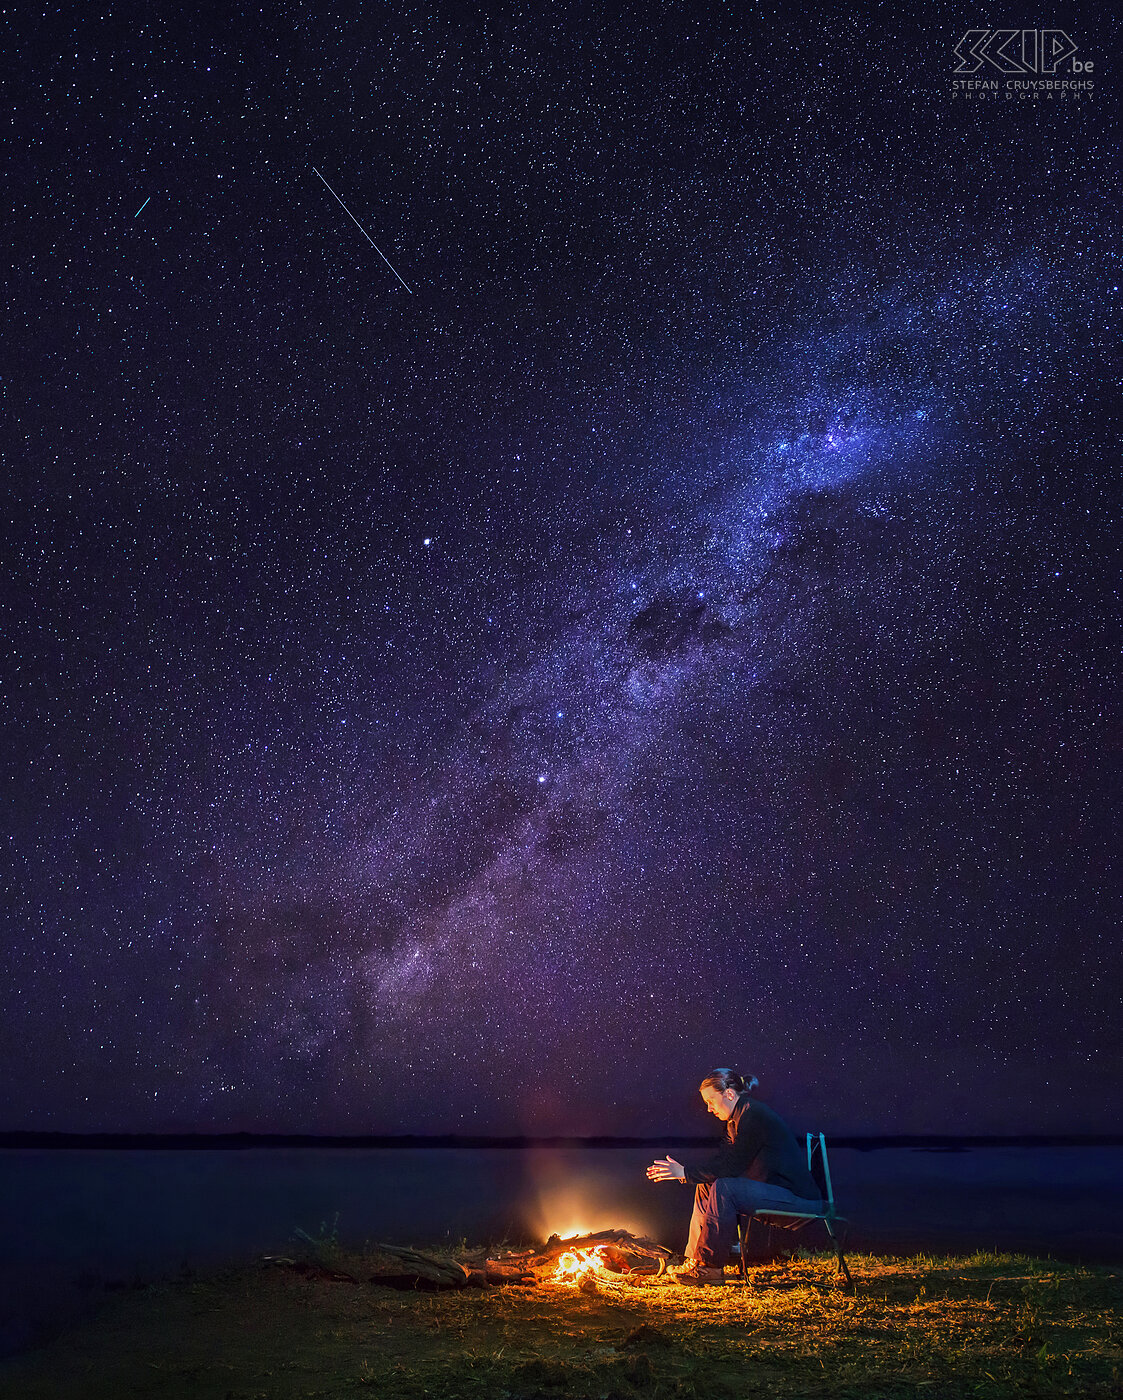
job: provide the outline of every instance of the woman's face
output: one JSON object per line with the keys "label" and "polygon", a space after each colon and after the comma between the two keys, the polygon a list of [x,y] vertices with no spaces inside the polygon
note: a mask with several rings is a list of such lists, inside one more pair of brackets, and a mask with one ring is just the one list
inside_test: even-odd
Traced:
{"label": "woman's face", "polygon": [[737,1091],[731,1088],[721,1092],[710,1086],[705,1086],[700,1091],[708,1112],[726,1122],[732,1115],[739,1097]]}

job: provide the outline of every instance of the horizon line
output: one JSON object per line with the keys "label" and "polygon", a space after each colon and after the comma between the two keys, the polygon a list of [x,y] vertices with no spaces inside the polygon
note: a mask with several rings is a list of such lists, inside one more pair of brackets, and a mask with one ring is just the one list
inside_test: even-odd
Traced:
{"label": "horizon line", "polygon": [[[712,1146],[716,1135],[669,1133],[661,1135],[490,1134],[332,1134],[237,1131],[81,1132],[50,1130],[14,1130],[0,1133],[0,1148],[104,1149],[125,1148],[158,1150],[286,1147],[327,1148],[468,1148],[521,1149],[540,1147],[602,1148]],[[830,1147],[863,1150],[909,1148],[951,1151],[976,1147],[1123,1146],[1123,1134],[1096,1133],[1010,1134],[825,1134]]]}

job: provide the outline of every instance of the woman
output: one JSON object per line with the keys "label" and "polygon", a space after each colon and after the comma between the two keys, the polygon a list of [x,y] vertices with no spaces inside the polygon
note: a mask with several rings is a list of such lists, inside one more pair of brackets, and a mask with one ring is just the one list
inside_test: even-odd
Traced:
{"label": "woman", "polygon": [[692,1285],[722,1284],[736,1230],[737,1216],[776,1209],[823,1210],[822,1198],[793,1134],[775,1112],[749,1096],[759,1080],[730,1069],[716,1069],[703,1080],[699,1090],[709,1112],[726,1123],[726,1141],[712,1159],[697,1169],[689,1169],[668,1156],[647,1167],[647,1177],[653,1181],[676,1180],[696,1186],[685,1264],[672,1271],[681,1283]]}

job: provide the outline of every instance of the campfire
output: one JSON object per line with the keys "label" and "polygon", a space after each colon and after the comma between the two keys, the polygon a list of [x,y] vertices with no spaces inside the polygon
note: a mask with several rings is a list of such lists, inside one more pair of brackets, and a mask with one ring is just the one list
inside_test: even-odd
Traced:
{"label": "campfire", "polygon": [[[606,1246],[598,1244],[597,1249],[568,1249],[558,1261],[552,1275],[561,1284],[569,1284],[595,1268],[605,1268],[604,1254],[600,1252]],[[617,1272],[627,1274],[627,1264]]]}
{"label": "campfire", "polygon": [[632,1270],[622,1251],[612,1245],[601,1245],[593,1248],[566,1250],[559,1258],[553,1276],[557,1282],[571,1282],[592,1271],[609,1269],[616,1273],[628,1273]]}
{"label": "campfire", "polygon": [[[622,1229],[607,1229],[592,1233],[576,1234],[562,1238],[554,1233],[543,1246],[484,1259],[482,1250],[465,1262],[387,1243],[373,1243],[372,1250],[399,1262],[400,1273],[379,1272],[374,1279],[392,1287],[456,1288],[538,1284],[570,1286],[594,1293],[601,1282],[638,1287],[645,1277],[663,1276],[673,1252],[654,1241]],[[318,1264],[266,1255],[266,1261],[335,1279],[342,1276],[355,1283],[358,1278],[333,1272]]]}
{"label": "campfire", "polygon": [[590,1234],[576,1235],[565,1238],[553,1235],[541,1249],[508,1254],[488,1262],[488,1268],[503,1273],[518,1271],[541,1282],[583,1287],[598,1280],[623,1280],[625,1276],[662,1275],[673,1252],[647,1238],[634,1235],[627,1231],[609,1229]]}

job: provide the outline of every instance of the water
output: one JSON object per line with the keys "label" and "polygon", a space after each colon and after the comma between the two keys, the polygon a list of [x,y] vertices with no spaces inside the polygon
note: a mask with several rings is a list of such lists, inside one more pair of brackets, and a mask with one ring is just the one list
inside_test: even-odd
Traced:
{"label": "water", "polygon": [[[0,1150],[0,1355],[36,1345],[63,1326],[95,1310],[110,1289],[291,1249],[294,1226],[316,1235],[337,1217],[342,1244],[513,1240],[618,1225],[683,1248],[692,1196],[678,1183],[651,1184],[644,1175],[651,1149],[266,1149],[237,1150]],[[1123,1262],[1123,1147],[983,1148],[964,1151],[831,1149],[838,1206],[850,1221],[848,1244],[855,1249],[910,1253],[989,1249],[1033,1252],[1092,1262]],[[821,1227],[810,1226],[800,1242],[824,1243]],[[693,1161],[699,1155],[685,1150],[671,1154]]]}

